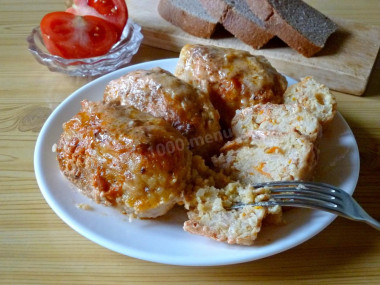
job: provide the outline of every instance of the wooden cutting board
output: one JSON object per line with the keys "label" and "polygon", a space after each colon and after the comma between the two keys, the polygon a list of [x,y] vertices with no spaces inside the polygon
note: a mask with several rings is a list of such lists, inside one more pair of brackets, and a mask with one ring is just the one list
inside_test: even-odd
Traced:
{"label": "wooden cutting board", "polygon": [[329,38],[324,49],[313,58],[305,58],[287,46],[277,38],[273,39],[262,49],[256,50],[230,35],[226,33],[212,39],[206,39],[198,38],[184,32],[161,18],[157,11],[158,0],[127,0],[130,17],[141,26],[144,37],[143,44],[173,51],[180,51],[183,46],[188,43],[193,44],[197,43],[246,50],[255,55],[262,55],[268,58],[272,65],[281,72],[297,79],[311,75],[318,81],[323,83],[333,90],[355,95],[364,95],[368,80],[375,63],[379,49],[380,41],[380,27],[339,19],[333,19],[339,26],[338,30]]}

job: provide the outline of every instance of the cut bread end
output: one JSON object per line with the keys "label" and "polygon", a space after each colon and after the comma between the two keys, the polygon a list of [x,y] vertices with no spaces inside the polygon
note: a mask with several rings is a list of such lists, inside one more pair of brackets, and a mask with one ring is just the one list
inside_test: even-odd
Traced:
{"label": "cut bread end", "polygon": [[245,0],[239,0],[235,1],[227,0],[199,0],[207,12],[218,20],[224,27],[228,31],[241,41],[256,49],[258,49],[265,45],[274,35],[268,31],[266,29],[263,21],[256,16],[249,8]]}
{"label": "cut bread end", "polygon": [[216,29],[218,24],[218,20],[209,15],[207,11],[201,5],[198,0],[160,0],[158,7],[158,11],[162,18],[176,26],[180,28],[184,31],[192,35],[199,37],[206,38],[210,38]]}
{"label": "cut bread end", "polygon": [[314,55],[323,48],[331,34],[336,31],[337,25],[327,17],[301,0],[285,0],[281,1],[275,0],[246,0],[252,12],[256,14],[260,19],[264,21],[267,29],[271,32],[279,37],[291,47],[306,57],[310,57]]}

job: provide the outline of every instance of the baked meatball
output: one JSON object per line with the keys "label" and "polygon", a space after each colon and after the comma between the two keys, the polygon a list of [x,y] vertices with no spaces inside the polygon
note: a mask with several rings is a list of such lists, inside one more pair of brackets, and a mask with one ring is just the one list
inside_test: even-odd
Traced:
{"label": "baked meatball", "polygon": [[229,127],[236,110],[259,103],[283,103],[283,94],[287,86],[286,78],[277,72],[264,56],[253,56],[249,52],[231,49],[200,45],[185,45],[181,51],[179,60],[175,72],[176,76],[209,94],[211,101],[220,114],[223,127]]}
{"label": "baked meatball", "polygon": [[117,102],[122,105],[131,106],[157,117],[161,117],[169,122],[189,140],[190,147],[194,153],[206,157],[216,152],[223,143],[220,135],[219,114],[211,103],[208,95],[195,88],[189,84],[177,78],[171,73],[160,68],[155,68],[151,70],[139,70],[131,72],[118,79],[111,81],[106,87],[104,95],[104,103]]}
{"label": "baked meatball", "polygon": [[67,178],[85,194],[97,202],[116,207],[130,216],[142,218],[153,218],[164,214],[179,201],[183,199],[183,192],[190,176],[191,159],[192,155],[188,148],[188,140],[163,119],[154,117],[135,108],[97,102],[83,101],[81,111],[70,120],[63,125],[63,132],[57,145],[56,151],[60,169]]}

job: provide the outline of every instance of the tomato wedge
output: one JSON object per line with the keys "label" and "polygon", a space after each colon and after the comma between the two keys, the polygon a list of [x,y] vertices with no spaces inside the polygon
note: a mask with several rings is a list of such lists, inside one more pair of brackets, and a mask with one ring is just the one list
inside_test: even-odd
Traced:
{"label": "tomato wedge", "polygon": [[116,26],[119,31],[120,36],[127,22],[128,18],[128,13],[127,6],[124,0],[74,0],[72,6],[65,11],[80,16],[89,15],[96,16],[110,22]]}
{"label": "tomato wedge", "polygon": [[66,58],[85,58],[98,56],[106,54],[110,49],[118,40],[118,32],[114,25],[100,18],[92,16],[77,16],[73,14],[65,12],[53,12],[45,15],[41,21],[40,26],[44,44],[50,53]]}

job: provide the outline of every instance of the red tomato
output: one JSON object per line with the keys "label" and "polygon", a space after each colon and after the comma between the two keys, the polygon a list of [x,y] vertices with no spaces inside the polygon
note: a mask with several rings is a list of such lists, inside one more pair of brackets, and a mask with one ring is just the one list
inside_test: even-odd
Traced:
{"label": "red tomato", "polygon": [[44,16],[40,24],[41,31],[46,48],[48,49],[50,53],[66,58],[85,58],[98,56],[106,54],[110,49],[118,40],[118,32],[114,25],[100,18],[92,16],[77,16],[73,14],[65,12],[52,12]]}
{"label": "red tomato", "polygon": [[74,0],[73,6],[69,8],[65,11],[79,16],[90,15],[100,17],[114,24],[118,28],[120,36],[127,22],[128,18],[128,12],[125,0]]}

